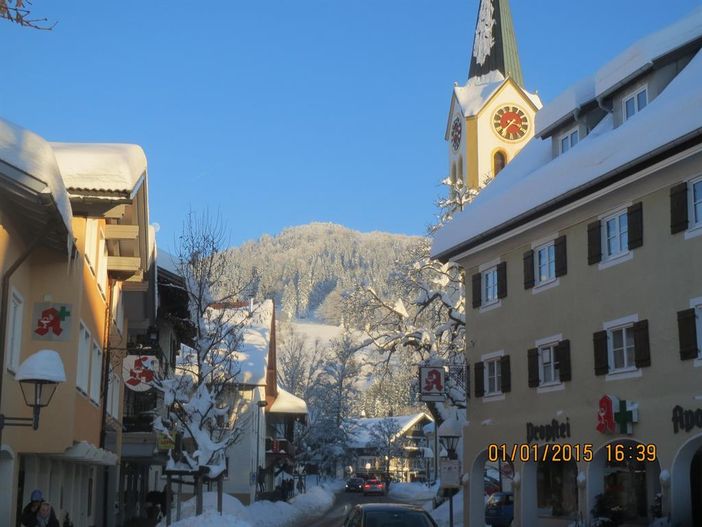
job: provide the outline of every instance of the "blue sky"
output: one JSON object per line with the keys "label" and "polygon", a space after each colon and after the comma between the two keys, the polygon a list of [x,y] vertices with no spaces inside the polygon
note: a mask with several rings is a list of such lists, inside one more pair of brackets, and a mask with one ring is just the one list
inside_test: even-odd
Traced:
{"label": "blue sky", "polygon": [[[220,211],[231,232],[232,245],[310,221],[331,221],[357,229],[422,234],[430,221],[448,163],[443,135],[453,82],[465,82],[479,0],[249,0],[113,2],[33,0],[34,12],[59,22],[52,32],[33,31],[0,22],[0,37],[5,51],[0,86],[0,115],[52,140],[137,143],[145,149],[149,164],[151,221],[160,224],[159,243],[171,248],[188,207]],[[526,87],[548,101],[639,38],[689,13],[701,0],[590,0],[583,2],[556,0],[511,0]]]}

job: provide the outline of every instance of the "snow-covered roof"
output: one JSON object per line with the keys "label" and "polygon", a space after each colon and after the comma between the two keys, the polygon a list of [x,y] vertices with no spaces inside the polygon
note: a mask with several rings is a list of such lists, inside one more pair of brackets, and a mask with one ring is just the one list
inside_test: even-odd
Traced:
{"label": "snow-covered roof", "polygon": [[147,166],[146,157],[141,147],[137,145],[127,144],[109,144],[51,143],[66,186],[69,190],[92,191],[99,192],[127,194],[131,197],[135,194],[144,178]]}
{"label": "snow-covered roof", "polygon": [[595,73],[572,86],[543,108],[536,118],[536,135],[540,134],[556,125],[577,108],[592,100],[607,95],[623,83],[649,68],[653,62],[678,49],[702,37],[702,7],[698,7],[682,19],[656,32],[650,34],[635,43],[606,64]]}
{"label": "snow-covered roof", "polygon": [[272,413],[299,414],[308,414],[307,404],[301,399],[278,386],[277,390],[278,394],[275,400],[271,406],[269,412]]}
{"label": "snow-covered roof", "polygon": [[86,441],[80,441],[65,450],[63,457],[72,461],[111,466],[116,465],[119,457],[114,453],[104,449],[97,447]]}
{"label": "snow-covered roof", "polygon": [[365,448],[371,445],[373,438],[372,431],[384,421],[389,420],[393,422],[393,427],[398,429],[400,435],[403,433],[423,418],[431,420],[430,416],[422,412],[413,415],[372,418],[360,418],[351,420],[348,443],[349,448]]}
{"label": "snow-covered roof", "polygon": [[31,176],[46,185],[46,193],[50,194],[69,234],[69,239],[73,239],[72,230],[72,210],[66,189],[53,150],[48,142],[37,134],[0,117],[0,160]]}
{"label": "snow-covered roof", "polygon": [[432,247],[432,256],[444,258],[457,255],[468,243],[474,242],[476,238],[534,211],[539,207],[576,189],[582,189],[596,180],[657,151],[663,150],[684,138],[702,133],[702,114],[698,111],[702,104],[702,54],[698,53],[691,61],[647,107],[615,129],[610,114],[574,148],[552,160],[550,141],[534,138],[491,184],[487,186],[465,210],[459,213],[435,235]]}
{"label": "snow-covered roof", "polygon": [[[253,315],[247,320],[245,325],[242,329],[242,340],[237,350],[236,357],[241,371],[238,381],[243,384],[265,386],[269,355],[269,347],[271,327],[273,318],[274,305],[271,300],[266,300],[261,303],[254,305]],[[238,308],[243,315],[248,312],[248,308]]]}
{"label": "snow-covered roof", "polygon": [[157,254],[156,258],[157,266],[175,275],[179,275],[179,270],[178,272],[177,265],[178,259],[173,255],[158,246],[157,250]]}
{"label": "snow-covered roof", "polygon": [[19,367],[15,376],[15,380],[19,382],[25,380],[37,380],[55,383],[60,383],[66,381],[64,366],[59,354],[53,350],[43,349],[29,356]]}

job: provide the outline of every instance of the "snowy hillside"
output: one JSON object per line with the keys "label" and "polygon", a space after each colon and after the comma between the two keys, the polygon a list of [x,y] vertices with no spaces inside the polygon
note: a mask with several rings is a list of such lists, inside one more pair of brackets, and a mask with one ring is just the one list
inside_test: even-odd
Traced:
{"label": "snowy hillside", "polygon": [[407,257],[410,247],[420,242],[421,238],[380,232],[363,233],[330,223],[313,223],[286,229],[276,236],[265,235],[258,240],[249,242],[230,250],[233,266],[244,271],[255,268],[259,271],[254,293],[257,298],[271,298],[275,300],[281,317],[289,319],[318,319],[336,324],[339,320],[338,300],[343,291],[359,283],[369,284],[381,292],[386,292],[388,280],[394,262]]}

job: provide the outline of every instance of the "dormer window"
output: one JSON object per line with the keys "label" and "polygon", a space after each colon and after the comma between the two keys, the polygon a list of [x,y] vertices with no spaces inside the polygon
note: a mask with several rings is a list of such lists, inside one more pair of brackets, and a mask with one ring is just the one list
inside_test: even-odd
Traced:
{"label": "dormer window", "polygon": [[648,102],[647,88],[645,87],[638,90],[632,94],[624,98],[623,105],[624,120],[627,120],[640,111],[645,108]]}
{"label": "dormer window", "polygon": [[579,141],[579,132],[577,128],[575,128],[570,130],[561,136],[560,141],[560,155],[566,152],[575,146]]}

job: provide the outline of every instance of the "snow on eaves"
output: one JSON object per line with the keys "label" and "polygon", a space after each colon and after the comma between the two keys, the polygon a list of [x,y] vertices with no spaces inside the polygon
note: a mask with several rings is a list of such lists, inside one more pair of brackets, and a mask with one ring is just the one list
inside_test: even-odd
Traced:
{"label": "snow on eaves", "polygon": [[594,74],[580,81],[566,90],[543,108],[536,117],[536,134],[540,135],[557,124],[579,107],[599,97],[607,95],[624,81],[644,71],[654,61],[702,37],[702,7],[698,7],[684,18],[639,40],[606,64]]}
{"label": "snow on eaves", "polygon": [[138,189],[145,175],[147,167],[146,157],[141,147],[137,145],[125,144],[51,143],[66,186],[69,190],[119,193],[133,196]]}
{"label": "snow on eaves", "polygon": [[390,420],[394,422],[394,427],[398,429],[399,433],[403,433],[418,421],[424,417],[431,419],[431,417],[424,413],[411,414],[413,415],[384,417],[374,418],[359,418],[350,420],[350,427],[347,444],[351,448],[365,448],[369,446],[373,440],[372,430],[386,420]]}
{"label": "snow on eaves", "polygon": [[457,253],[458,247],[495,228],[573,190],[584,186],[598,178],[687,136],[702,133],[702,114],[698,111],[702,104],[702,53],[698,53],[657,98],[653,99],[646,108],[615,129],[607,131],[604,126],[612,123],[610,118],[568,152],[551,160],[551,141],[534,138],[494,181],[483,190],[470,205],[435,235],[432,247],[432,257],[445,257],[450,253]]}
{"label": "snow on eaves", "polygon": [[159,267],[175,275],[179,276],[180,272],[178,269],[178,260],[175,256],[170,253],[159,247],[156,252],[156,260],[158,267]]}
{"label": "snow on eaves", "polygon": [[[272,300],[266,300],[261,303],[255,305],[253,314],[246,322],[242,330],[242,340],[237,350],[236,357],[241,371],[238,382],[249,385],[265,386],[269,354],[270,335],[273,318],[274,306]],[[242,316],[248,316],[248,308],[237,308]]]}
{"label": "snow on eaves", "polygon": [[271,413],[298,414],[308,414],[307,404],[301,399],[278,386],[277,390],[278,394],[269,411]]}
{"label": "snow on eaves", "polygon": [[46,193],[50,194],[61,218],[68,232],[69,240],[73,240],[72,227],[72,210],[68,196],[54,152],[51,146],[44,138],[33,132],[4,119],[0,118],[0,160],[29,175],[46,185]]}

